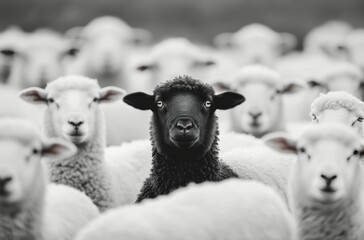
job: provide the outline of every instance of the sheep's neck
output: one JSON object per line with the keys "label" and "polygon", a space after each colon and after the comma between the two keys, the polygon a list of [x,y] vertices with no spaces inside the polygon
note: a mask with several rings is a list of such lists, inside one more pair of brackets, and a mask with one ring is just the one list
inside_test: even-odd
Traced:
{"label": "sheep's neck", "polygon": [[63,184],[73,187],[83,192],[92,199],[99,209],[103,211],[112,206],[111,183],[103,160],[104,156],[103,147],[99,146],[96,144],[88,144],[83,146],[78,146],[78,150],[77,154],[69,158],[60,160],[49,161],[51,176],[51,181],[56,183]]}
{"label": "sheep's neck", "polygon": [[153,148],[153,162],[152,173],[155,177],[155,182],[162,191],[160,194],[167,194],[173,190],[187,185],[192,182],[199,183],[206,181],[221,181],[221,164],[218,158],[217,143],[217,137],[212,146],[208,152],[202,156],[195,158],[182,154],[180,156],[172,158],[159,153],[156,148]]}
{"label": "sheep's neck", "polygon": [[[364,214],[363,213],[358,202],[351,201],[346,204],[339,206],[326,207],[318,206],[308,206],[299,208],[296,214],[298,218],[298,224],[301,237],[302,240],[330,240],[334,239],[357,240],[363,239],[363,230],[360,231],[362,222],[364,218],[358,215]],[[363,219],[361,220],[355,218],[357,218]]]}

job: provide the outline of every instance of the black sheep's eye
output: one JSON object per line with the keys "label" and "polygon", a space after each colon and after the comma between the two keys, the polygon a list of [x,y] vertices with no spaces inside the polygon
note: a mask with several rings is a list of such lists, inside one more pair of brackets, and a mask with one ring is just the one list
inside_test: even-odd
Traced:
{"label": "black sheep's eye", "polygon": [[159,102],[158,100],[156,104],[158,108],[162,108],[164,106],[163,102],[159,100]]}
{"label": "black sheep's eye", "polygon": [[206,101],[204,104],[204,105],[206,108],[210,108],[212,106],[212,102],[210,101]]}

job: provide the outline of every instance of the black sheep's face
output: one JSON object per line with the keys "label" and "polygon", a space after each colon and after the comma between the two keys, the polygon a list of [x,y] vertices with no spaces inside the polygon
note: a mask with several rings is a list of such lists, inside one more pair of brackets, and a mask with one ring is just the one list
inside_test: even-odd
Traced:
{"label": "black sheep's face", "polygon": [[[156,107],[155,116],[159,125],[160,125],[159,130],[163,139],[163,141],[169,145],[172,145],[178,148],[185,149],[191,148],[197,145],[201,145],[208,126],[210,122],[214,122],[213,118],[214,114],[214,110],[212,107],[213,96],[197,96],[199,95],[183,92],[181,92],[163,99],[161,96],[156,96]],[[210,132],[216,132],[212,128]]]}
{"label": "black sheep's face", "polygon": [[153,111],[153,126],[152,131],[154,131],[153,135],[157,137],[163,144],[176,149],[192,149],[211,144],[214,135],[216,131],[216,118],[215,113],[216,109],[229,109],[241,103],[246,99],[241,95],[233,92],[226,92],[215,96],[213,92],[209,93],[199,94],[195,92],[179,90],[181,91],[172,91],[174,93],[150,95],[140,92],[127,95],[123,100],[128,104],[139,109],[145,110],[149,109]]}

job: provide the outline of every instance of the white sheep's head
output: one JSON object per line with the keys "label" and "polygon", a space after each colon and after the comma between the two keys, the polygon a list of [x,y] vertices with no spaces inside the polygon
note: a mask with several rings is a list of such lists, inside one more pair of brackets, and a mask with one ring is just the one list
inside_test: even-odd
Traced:
{"label": "white sheep's head", "polygon": [[342,38],[343,38],[341,42],[335,46],[326,49],[326,51],[330,56],[335,58],[347,60],[358,66],[363,72],[364,68],[364,29],[359,29],[352,31],[349,33],[343,35]]}
{"label": "white sheep's head", "polygon": [[257,137],[261,137],[267,133],[280,129],[283,123],[282,114],[283,107],[282,102],[282,95],[296,92],[303,88],[303,85],[293,82],[286,82],[282,80],[279,74],[269,68],[258,65],[250,65],[244,67],[239,71],[231,82],[231,87],[223,83],[217,83],[216,85],[222,88],[229,89],[243,94],[246,98],[246,102],[242,105],[237,107],[231,111],[231,123],[234,131],[242,132],[251,134]]}
{"label": "white sheep's head", "polygon": [[151,35],[147,30],[133,28],[119,18],[110,16],[103,16],[92,20],[89,24],[82,28],[79,28],[79,38],[78,43],[80,57],[85,61],[90,72],[97,76],[103,76],[106,78],[119,74],[120,71],[123,71],[125,65],[131,49],[143,43],[149,43],[151,40]]}
{"label": "white sheep's head", "polygon": [[354,128],[360,135],[360,136],[364,137],[364,127],[363,123],[364,115],[364,104],[362,101],[348,93],[343,91],[338,91],[334,92],[330,92],[326,94],[320,94],[320,96],[315,99],[311,105],[311,113],[312,121],[318,123],[337,122],[345,124],[347,126]]}
{"label": "white sheep's head", "polygon": [[246,26],[234,33],[223,33],[216,36],[214,40],[216,46],[220,48],[233,50],[234,52],[238,52],[242,64],[260,63],[269,65],[273,64],[278,57],[294,48],[297,42],[296,37],[288,33],[278,33],[266,26],[261,24],[254,23]]}
{"label": "white sheep's head", "polygon": [[215,64],[215,59],[201,48],[195,45],[186,39],[184,38],[170,38],[159,43],[150,51],[149,57],[137,64],[136,68],[137,70],[149,75],[151,79],[151,87],[161,82],[172,79],[176,76],[183,75],[189,75],[198,78],[205,79],[206,74]]}
{"label": "white sheep's head", "polygon": [[328,123],[326,124],[315,124],[311,126],[300,136],[298,141],[290,138],[286,136],[277,134],[266,140],[267,144],[277,150],[284,152],[295,153],[298,157],[297,161],[291,171],[290,188],[291,193],[295,200],[303,204],[332,204],[341,203],[351,195],[361,192],[362,170],[360,160],[364,152],[364,142],[354,130],[342,124],[334,123]]}
{"label": "white sheep's head", "polygon": [[310,87],[320,87],[321,92],[334,91],[345,91],[359,98],[363,97],[364,85],[364,77],[363,73],[360,68],[351,63],[345,62],[338,62],[332,64],[322,71],[321,75],[307,81]]}
{"label": "white sheep's head", "polygon": [[42,170],[41,161],[43,157],[61,158],[68,157],[76,153],[76,149],[74,145],[63,140],[57,139],[44,139],[37,128],[31,123],[24,120],[8,118],[0,121],[0,208],[8,208],[14,205],[19,205],[26,199],[30,197],[31,193],[40,187],[38,180],[45,181]]}
{"label": "white sheep's head", "polygon": [[110,87],[100,88],[96,80],[85,77],[72,75],[59,78],[53,82],[49,83],[45,89],[32,87],[24,90],[20,93],[21,98],[28,102],[38,104],[47,104],[46,120],[45,124],[51,124],[45,128],[49,127],[53,129],[53,133],[49,133],[55,136],[64,138],[72,142],[77,145],[87,142],[100,130],[97,128],[104,128],[99,107],[99,103],[113,102],[120,99],[126,93],[122,88]]}
{"label": "white sheep's head", "polygon": [[32,86],[45,87],[47,83],[54,79],[59,77],[64,71],[63,61],[69,52],[71,46],[69,42],[62,38],[62,36],[56,32],[46,29],[41,29],[25,36],[24,43],[20,46],[15,53],[15,62],[11,77],[18,78],[17,81],[23,81],[19,85],[23,87],[28,87]]}

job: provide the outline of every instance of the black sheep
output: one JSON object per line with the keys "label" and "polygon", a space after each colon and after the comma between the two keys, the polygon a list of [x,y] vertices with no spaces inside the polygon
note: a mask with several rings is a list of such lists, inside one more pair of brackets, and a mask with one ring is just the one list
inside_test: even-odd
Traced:
{"label": "black sheep", "polygon": [[215,113],[215,109],[230,109],[242,103],[245,99],[242,95],[232,92],[225,92],[216,96],[212,87],[199,81],[187,76],[182,76],[156,87],[152,95],[141,92],[132,93],[124,97],[124,102],[138,109],[145,110],[152,110],[153,114],[150,126],[151,140],[153,149],[152,156],[152,167],[150,176],[146,179],[136,202],[139,202],[146,198],[154,198],[160,195],[165,195],[178,188],[185,186],[191,182],[198,183],[206,181],[218,181],[237,176],[228,166],[220,161],[218,157],[218,122]]}

